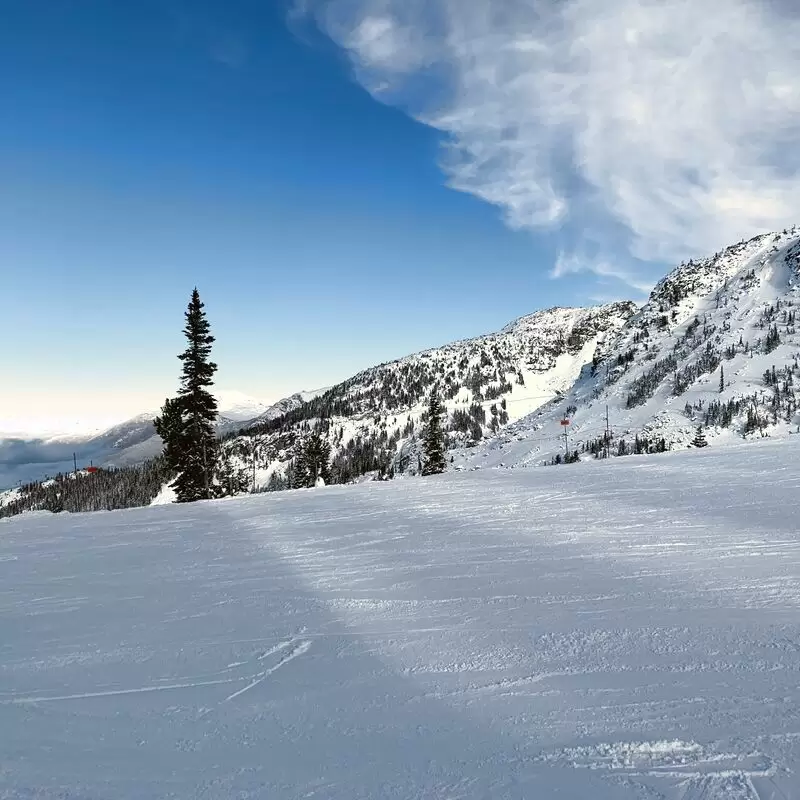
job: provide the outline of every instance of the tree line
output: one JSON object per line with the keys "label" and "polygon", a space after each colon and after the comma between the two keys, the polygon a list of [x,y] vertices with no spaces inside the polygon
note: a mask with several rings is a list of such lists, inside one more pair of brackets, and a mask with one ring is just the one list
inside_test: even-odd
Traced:
{"label": "tree line", "polygon": [[0,518],[13,516],[29,511],[42,510],[56,513],[64,511],[79,512],[123,509],[148,505],[160,492],[164,485],[172,476],[161,457],[135,466],[121,468],[99,469],[92,473],[81,471],[76,473],[60,474],[49,480],[32,482],[22,485],[12,501],[0,508]]}

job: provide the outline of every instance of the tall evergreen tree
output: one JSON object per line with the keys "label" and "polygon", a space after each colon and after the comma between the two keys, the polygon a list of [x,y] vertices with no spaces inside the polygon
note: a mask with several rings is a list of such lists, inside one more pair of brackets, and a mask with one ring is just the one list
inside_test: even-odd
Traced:
{"label": "tall evergreen tree", "polygon": [[445,410],[439,398],[438,394],[435,389],[431,395],[428,410],[428,420],[424,436],[424,462],[422,468],[422,476],[443,473],[446,469],[445,446],[445,438],[442,425],[442,420]]}
{"label": "tall evergreen tree", "polygon": [[[183,362],[180,390],[176,402],[180,404],[181,420],[180,435],[166,443],[165,452],[174,447],[176,454],[175,459],[178,475],[173,485],[179,502],[187,502],[214,497],[214,477],[217,447],[214,425],[217,415],[217,402],[209,390],[213,383],[213,376],[218,366],[210,360],[211,346],[214,341],[199,293],[195,287],[185,315],[184,333],[188,342],[186,350],[177,357]],[[178,413],[171,409],[170,414]]]}
{"label": "tall evergreen tree", "polygon": [[703,425],[697,427],[696,434],[692,443],[696,447],[702,448],[708,445],[703,429]]}
{"label": "tall evergreen tree", "polygon": [[720,374],[719,393],[723,393],[725,388],[724,373],[724,367],[722,364],[720,367]]}
{"label": "tall evergreen tree", "polygon": [[331,452],[331,444],[318,431],[315,432],[299,445],[295,465],[295,473],[294,477],[295,485],[299,488],[312,488],[321,480],[326,485],[331,482],[330,468]]}

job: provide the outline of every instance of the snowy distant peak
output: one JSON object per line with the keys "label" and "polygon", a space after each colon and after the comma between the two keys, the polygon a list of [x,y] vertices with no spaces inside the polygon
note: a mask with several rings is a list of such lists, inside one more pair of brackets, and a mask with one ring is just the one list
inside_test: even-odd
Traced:
{"label": "snowy distant peak", "polygon": [[291,396],[294,397],[299,396],[303,402],[307,402],[317,397],[322,395],[332,387],[327,386],[313,390],[303,390]]}
{"label": "snowy distant peak", "polygon": [[214,394],[217,400],[219,416],[233,422],[245,422],[256,418],[271,408],[269,404],[238,391],[222,390],[216,390]]}
{"label": "snowy distant peak", "polygon": [[148,412],[136,416],[110,428],[96,435],[89,440],[89,444],[96,445],[103,443],[114,449],[120,449],[141,443],[155,434],[153,423],[156,415]]}
{"label": "snowy distant peak", "polygon": [[[324,397],[330,407],[345,415],[394,412],[417,407],[426,401],[435,386],[450,406],[471,402],[490,402],[515,393],[517,403],[527,381],[535,377],[537,389],[529,388],[527,394],[541,405],[544,398],[567,388],[562,382],[593,357],[597,346],[608,336],[616,332],[636,311],[636,305],[629,301],[587,308],[553,308],[522,317],[495,333],[458,341],[421,352],[365,370],[326,393]],[[536,377],[546,373],[556,380],[543,383]],[[569,362],[558,363],[562,356],[570,356]]]}
{"label": "snowy distant peak", "polygon": [[531,353],[538,355],[539,366],[549,368],[552,364],[552,359],[563,353],[578,354],[587,342],[596,339],[598,348],[602,351],[608,338],[622,328],[638,312],[638,306],[633,301],[619,301],[608,304],[583,308],[555,307],[522,317],[504,328],[499,336],[512,335],[533,343]]}
{"label": "snowy distant peak", "polygon": [[[224,390],[215,392],[218,406],[217,428],[228,429],[233,425],[254,419],[268,409],[268,405],[241,392]],[[115,449],[122,449],[155,434],[153,422],[161,410],[144,412],[100,432],[91,437],[84,437],[86,441],[109,441]]]}

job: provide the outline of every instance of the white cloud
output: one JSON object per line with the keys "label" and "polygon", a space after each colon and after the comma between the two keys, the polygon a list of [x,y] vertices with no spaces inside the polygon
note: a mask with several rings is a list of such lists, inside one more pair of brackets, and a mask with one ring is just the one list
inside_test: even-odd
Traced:
{"label": "white cloud", "polygon": [[384,67],[388,69],[397,69],[399,63],[407,51],[404,46],[408,44],[407,40],[397,29],[390,18],[384,17],[367,17],[361,21],[352,34],[348,42],[350,48],[358,51],[369,66],[376,67]]}
{"label": "white cloud", "polygon": [[795,152],[800,126],[800,21],[788,7],[756,0],[368,0],[304,0],[324,30],[351,54],[358,79],[379,97],[402,105],[410,114],[449,135],[442,166],[451,185],[500,207],[513,228],[532,229],[565,225],[594,239],[611,227],[624,231],[631,256],[656,262],[704,254],[743,237],[796,222],[800,203],[799,158]]}
{"label": "white cloud", "polygon": [[602,258],[595,258],[561,252],[558,256],[557,260],[550,274],[554,278],[560,278],[571,274],[592,273],[602,278],[610,278],[623,283],[643,294],[648,294],[652,288],[653,282],[640,278],[634,273],[624,267]]}
{"label": "white cloud", "polygon": [[163,401],[163,391],[107,390],[97,388],[92,391],[64,390],[56,392],[39,386],[27,388],[11,388],[3,390],[3,405],[0,414],[0,439],[14,435],[39,436],[62,434],[81,435],[102,430],[149,409],[157,409]]}

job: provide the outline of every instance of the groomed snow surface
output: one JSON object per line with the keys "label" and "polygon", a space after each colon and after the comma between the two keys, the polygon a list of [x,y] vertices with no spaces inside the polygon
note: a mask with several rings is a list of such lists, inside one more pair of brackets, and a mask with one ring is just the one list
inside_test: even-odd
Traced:
{"label": "groomed snow surface", "polygon": [[800,436],[789,440],[554,468],[484,471],[90,515],[30,515],[0,522],[0,798],[110,800],[117,798],[420,798],[440,800],[462,798],[783,800],[800,797]]}

